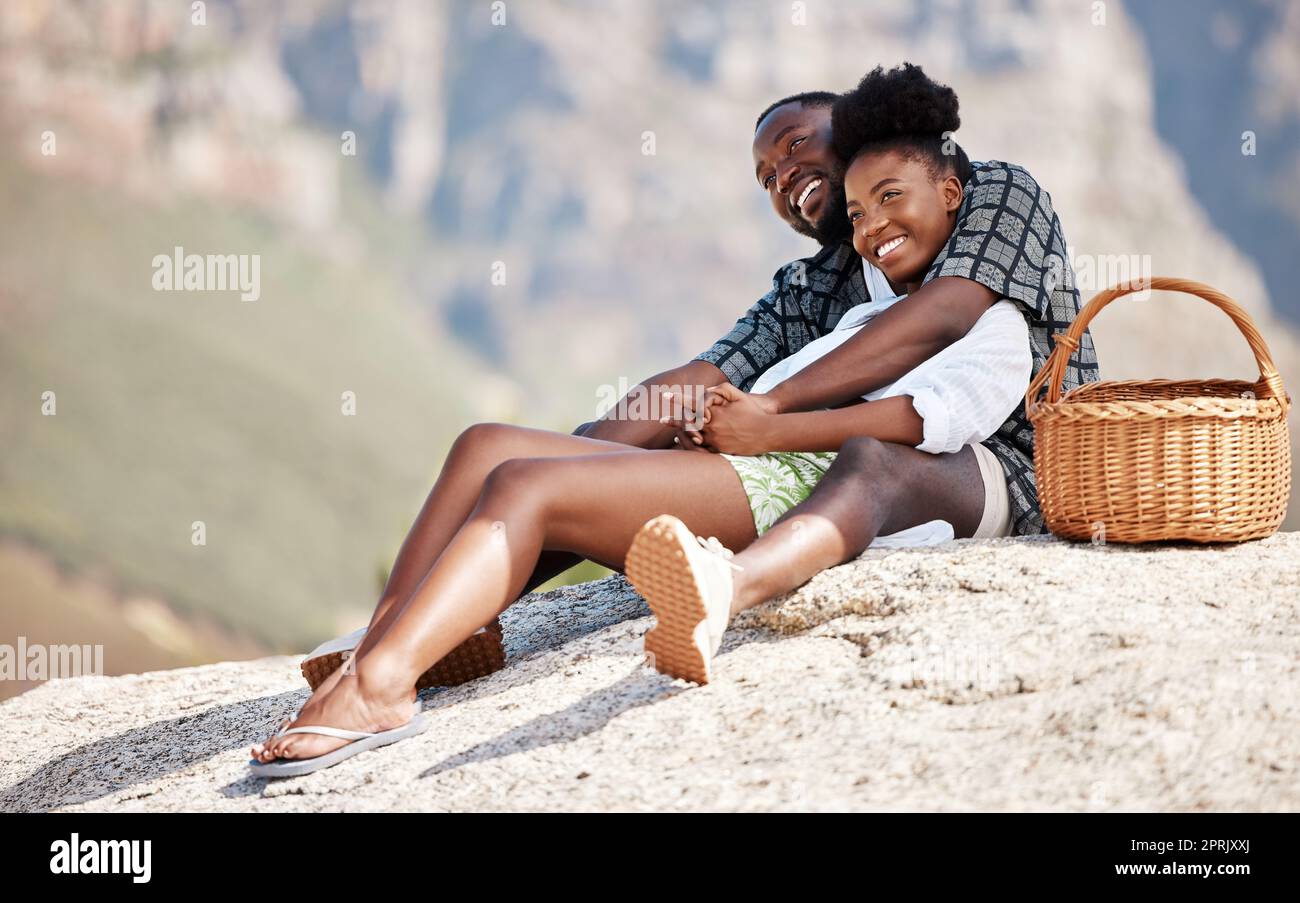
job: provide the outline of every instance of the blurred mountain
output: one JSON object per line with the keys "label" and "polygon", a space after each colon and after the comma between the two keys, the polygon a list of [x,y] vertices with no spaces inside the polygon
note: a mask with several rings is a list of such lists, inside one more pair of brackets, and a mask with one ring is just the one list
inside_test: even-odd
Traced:
{"label": "blurred mountain", "polygon": [[[1292,390],[1300,379],[1300,345],[1268,286],[1292,303],[1297,161],[1296,5],[1201,6],[1072,2],[831,2],[759,5],[748,2],[505,3],[308,0],[292,3],[11,0],[0,6],[0,120],[5,138],[0,214],[8,225],[0,254],[0,530],[50,552],[64,567],[106,567],[123,588],[140,588],[272,644],[305,644],[369,608],[376,567],[390,558],[453,436],[472,420],[503,419],[562,429],[595,416],[600,385],[634,380],[694,356],[761,295],[778,265],[814,249],[775,220],[753,177],[749,146],[755,115],[772,99],[801,90],[849,88],[871,66],[913,60],[960,92],[964,125],[957,137],[973,158],[1023,163],[1050,190],[1076,257],[1085,297],[1102,287],[1113,263],[1149,259],[1151,273],[1201,279],[1234,294],[1258,321]],[[1252,376],[1247,344],[1203,301],[1160,296],[1114,304],[1093,325],[1105,376]],[[200,253],[259,253],[263,260],[263,298],[151,292],[150,260],[178,245]],[[36,417],[41,391],[60,389],[57,418]],[[340,392],[357,391],[360,416],[340,416]],[[1259,155],[1242,158],[1240,132],[1257,130]],[[208,522],[209,545],[190,545],[192,521]]]}
{"label": "blurred mountain", "polygon": [[[429,292],[456,336],[522,380],[529,411],[550,418],[561,394],[574,421],[591,415],[581,403],[593,383],[637,378],[701,351],[760,293],[776,263],[812,250],[773,218],[750,175],[748,148],[754,114],[775,97],[810,88],[845,89],[872,65],[915,59],[960,89],[965,117],[959,138],[973,157],[1024,163],[1053,194],[1076,254],[1085,296],[1112,282],[1132,259],[1148,272],[1199,278],[1233,293],[1258,318],[1290,383],[1299,377],[1295,333],[1269,295],[1266,268],[1278,287],[1294,283],[1296,222],[1290,183],[1300,171],[1295,128],[1300,82],[1285,36],[1300,28],[1295,5],[1224,5],[1222,15],[1186,15],[1177,3],[1140,4],[1141,26],[1121,4],[1070,3],[840,3],[814,4],[800,25],[781,6],[613,3],[594,7],[559,3],[510,6],[507,22],[494,26],[488,11],[474,3],[450,3],[432,34],[446,46],[441,98],[396,89],[374,102],[360,77],[314,111],[337,129],[349,125],[349,110],[371,110],[367,128],[390,157],[372,162],[376,177],[404,185],[393,161],[419,156],[388,123],[427,118],[440,102],[439,170],[418,192],[440,241],[473,249],[430,278],[445,289]],[[1193,300],[1164,298],[1115,306],[1095,326],[1108,375],[1223,376],[1252,372],[1245,343],[1224,332],[1217,313]],[[342,46],[352,46],[358,71],[401,69],[408,42],[377,42],[369,19],[341,10],[323,17],[295,44],[293,77],[305,96],[337,68]],[[1239,124],[1218,110],[1253,110],[1262,154],[1243,157]],[[486,277],[492,259],[508,266],[509,285],[493,286]],[[1210,60],[1200,44],[1228,45],[1234,27],[1243,31],[1233,49]],[[1197,78],[1187,77],[1191,59],[1210,63]],[[409,109],[397,96],[415,93],[421,105]],[[1162,127],[1168,122],[1194,123],[1199,131]]]}
{"label": "blurred mountain", "polygon": [[[1155,92],[1155,121],[1159,137],[1175,149],[1184,164],[1186,181],[1194,197],[1217,226],[1234,240],[1260,269],[1278,312],[1293,324],[1300,324],[1300,297],[1292,289],[1300,280],[1300,198],[1300,4],[1292,0],[1252,0],[1231,4],[1207,0],[1131,3],[1131,13],[1148,47]],[[1242,153],[1251,136],[1254,153]]]}
{"label": "blurred mountain", "polygon": [[[7,225],[0,251],[0,532],[48,555],[61,571],[95,573],[113,597],[164,599],[183,619],[212,620],[231,642],[212,643],[213,630],[191,636],[208,661],[246,639],[253,649],[299,649],[366,619],[377,595],[377,571],[390,560],[458,431],[469,421],[507,417],[513,409],[497,380],[410,297],[401,263],[425,243],[420,222],[387,211],[371,181],[341,163],[336,143],[298,121],[296,92],[254,44],[237,53],[217,45],[183,46],[171,8],[158,5],[19,3],[0,11],[4,132],[12,141],[0,159],[0,216]],[[260,298],[244,303],[235,292],[154,292],[152,260],[179,247],[190,253],[257,254],[261,260]],[[66,613],[28,604],[18,581],[0,585],[5,610],[25,612],[18,631],[34,637],[67,620]],[[107,648],[106,664],[144,661],[149,649]],[[41,415],[46,392],[57,406],[55,416]],[[196,522],[206,531],[205,544],[193,543]],[[56,153],[39,152],[52,135]]]}
{"label": "blurred mountain", "polygon": [[[0,306],[0,415],[5,453],[0,458],[0,532],[49,551],[63,570],[103,569],[118,588],[159,595],[188,613],[208,613],[230,629],[294,649],[365,616],[377,593],[375,570],[390,558],[462,424],[494,413],[459,387],[478,373],[477,363],[400,295],[379,254],[350,264],[324,258],[240,209],[187,198],[149,208],[108,189],[81,185],[0,163],[0,210],[13,228],[0,249],[4,278]],[[243,303],[234,292],[152,292],[150,260],[177,245],[191,251],[261,254],[261,298]],[[191,542],[198,523],[206,543]],[[56,413],[43,416],[47,393]]]}

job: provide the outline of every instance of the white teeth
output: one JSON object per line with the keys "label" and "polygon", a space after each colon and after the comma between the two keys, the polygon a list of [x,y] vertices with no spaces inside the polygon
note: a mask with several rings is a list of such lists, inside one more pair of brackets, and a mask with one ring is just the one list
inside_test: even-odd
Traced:
{"label": "white teeth", "polygon": [[814,189],[816,189],[821,183],[821,179],[815,179],[807,185],[796,202],[796,206],[801,209],[804,203]]}
{"label": "white teeth", "polygon": [[891,240],[878,248],[877,253],[877,258],[883,258],[905,241],[905,236],[901,236]]}

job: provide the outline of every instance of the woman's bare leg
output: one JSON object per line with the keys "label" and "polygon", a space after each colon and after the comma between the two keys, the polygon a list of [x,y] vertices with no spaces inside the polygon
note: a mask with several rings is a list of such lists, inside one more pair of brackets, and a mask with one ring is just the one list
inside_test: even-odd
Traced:
{"label": "woman's bare leg", "polygon": [[[720,456],[669,451],[628,451],[573,457],[512,459],[494,468],[468,517],[382,637],[355,658],[355,672],[346,674],[328,692],[315,694],[303,708],[298,722],[370,731],[393,728],[409,720],[416,677],[516,599],[543,549],[564,549],[619,569],[633,537],[649,518],[665,512],[678,516],[697,533],[716,536],[731,548],[743,548],[755,539],[755,527],[747,498],[732,466]],[[261,760],[318,756],[344,744],[335,738],[301,734],[275,738],[252,751]]]}
{"label": "woman's bare leg", "polygon": [[[565,455],[636,451],[625,444],[502,424],[488,423],[473,425],[460,435],[448,453],[439,477],[403,543],[363,640],[349,658],[315,688],[317,693],[333,688],[354,659],[379,640],[392,622],[394,616],[409,599],[476,502],[486,477],[496,465],[515,457],[551,457]],[[565,551],[544,551],[520,594],[527,592],[583,559]]]}

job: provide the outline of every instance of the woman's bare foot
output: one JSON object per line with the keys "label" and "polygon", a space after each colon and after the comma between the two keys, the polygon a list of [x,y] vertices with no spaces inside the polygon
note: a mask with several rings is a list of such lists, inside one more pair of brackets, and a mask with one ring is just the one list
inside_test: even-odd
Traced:
{"label": "woman's bare foot", "polygon": [[288,717],[282,720],[276,730],[281,731],[290,727],[295,720],[305,708],[315,700],[322,699],[329,694],[345,674],[349,673],[352,667],[351,652],[348,657],[323,681],[318,685],[302,708]]}
{"label": "woman's bare foot", "polygon": [[355,672],[354,657],[357,650],[349,650],[338,667],[323,681],[314,689],[312,698],[326,695],[332,691],[345,674]]}
{"label": "woman's bare foot", "polygon": [[[347,669],[345,664],[339,670],[339,678],[327,692],[322,686],[308,701],[288,726],[324,725],[353,731],[376,732],[390,730],[406,724],[414,714],[416,692],[413,686],[404,691],[364,686],[360,675]],[[292,759],[310,758],[325,754],[346,745],[346,740],[315,734],[274,735],[264,743],[255,745],[249,750],[253,759],[265,763],[279,758]]]}

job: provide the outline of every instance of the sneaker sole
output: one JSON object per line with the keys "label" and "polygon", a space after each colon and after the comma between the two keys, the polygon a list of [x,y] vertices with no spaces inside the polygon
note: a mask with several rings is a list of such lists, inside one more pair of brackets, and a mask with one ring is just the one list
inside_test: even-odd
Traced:
{"label": "sneaker sole", "polygon": [[[501,670],[506,662],[500,623],[495,618],[482,633],[477,633],[463,642],[421,675],[416,684],[416,690],[440,686],[455,686]],[[308,659],[301,664],[301,673],[313,691],[339,668],[352,650],[343,650]]]}
{"label": "sneaker sole", "polygon": [[652,520],[637,534],[628,552],[625,563],[625,576],[646,600],[658,623],[645,634],[644,648],[656,670],[666,675],[704,685],[711,679],[710,657],[701,645],[701,639],[707,636],[707,611],[701,591],[690,568],[676,524],[662,516]]}

